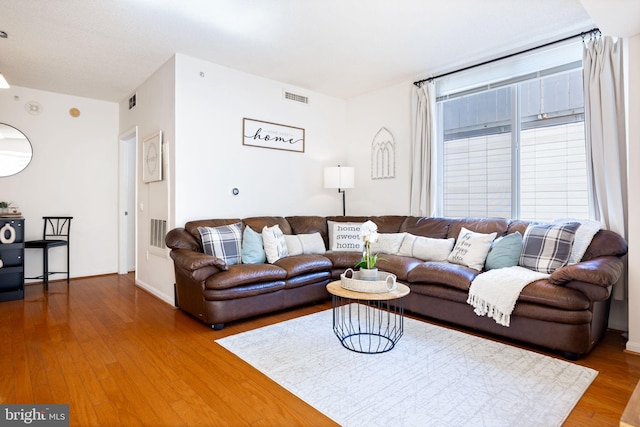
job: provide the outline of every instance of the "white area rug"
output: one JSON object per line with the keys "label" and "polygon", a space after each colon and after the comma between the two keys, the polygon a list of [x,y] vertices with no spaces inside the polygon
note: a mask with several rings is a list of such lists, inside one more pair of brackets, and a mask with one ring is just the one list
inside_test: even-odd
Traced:
{"label": "white area rug", "polygon": [[374,355],[355,353],[344,348],[333,333],[331,309],[321,312],[217,340],[217,342],[338,423],[344,426],[560,426],[597,375],[597,371],[558,359],[411,319],[405,318],[404,335],[394,349],[386,353]]}

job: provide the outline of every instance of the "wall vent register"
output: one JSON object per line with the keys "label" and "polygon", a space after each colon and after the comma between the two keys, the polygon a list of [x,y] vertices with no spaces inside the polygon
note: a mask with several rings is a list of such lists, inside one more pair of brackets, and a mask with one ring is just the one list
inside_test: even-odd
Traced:
{"label": "wall vent register", "polygon": [[299,102],[304,104],[308,104],[309,100],[307,96],[305,96],[286,91],[284,91],[284,98],[288,100]]}

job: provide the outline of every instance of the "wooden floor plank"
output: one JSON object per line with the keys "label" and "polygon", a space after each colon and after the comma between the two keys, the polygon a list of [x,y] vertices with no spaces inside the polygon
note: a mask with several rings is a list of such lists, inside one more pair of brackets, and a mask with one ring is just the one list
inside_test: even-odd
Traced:
{"label": "wooden floor plank", "polygon": [[[52,282],[47,293],[39,284],[27,286],[24,300],[0,302],[0,341],[5,343],[0,354],[0,403],[69,403],[71,410],[71,426],[132,426],[143,425],[162,426],[237,425],[260,426],[335,426],[331,420],[216,343],[215,339],[316,312],[330,307],[330,301],[229,324],[222,331],[216,331],[135,286],[133,274],[74,279],[69,286],[63,281]],[[627,403],[640,378],[640,356],[624,351],[626,340],[622,334],[609,330],[602,342],[588,356],[575,363],[598,370],[599,374],[566,421],[565,426],[617,426]]]}

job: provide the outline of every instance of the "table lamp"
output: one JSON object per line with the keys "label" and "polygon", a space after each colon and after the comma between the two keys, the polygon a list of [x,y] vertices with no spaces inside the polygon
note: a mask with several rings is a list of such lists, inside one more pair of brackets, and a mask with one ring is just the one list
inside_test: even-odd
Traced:
{"label": "table lamp", "polygon": [[343,203],[343,216],[347,215],[346,214],[345,193],[344,189],[350,188],[354,187],[354,167],[342,167],[339,165],[336,167],[324,167],[324,188],[337,188],[339,193],[342,193]]}

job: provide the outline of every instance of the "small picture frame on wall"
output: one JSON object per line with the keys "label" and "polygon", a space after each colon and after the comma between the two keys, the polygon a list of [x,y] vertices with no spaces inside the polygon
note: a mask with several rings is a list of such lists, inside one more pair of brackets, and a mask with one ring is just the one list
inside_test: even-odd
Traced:
{"label": "small picture frame on wall", "polygon": [[304,153],[305,149],[305,129],[291,126],[245,118],[243,118],[243,145],[283,150]]}
{"label": "small picture frame on wall", "polygon": [[146,183],[157,181],[161,181],[163,179],[162,168],[162,131],[159,132],[147,138],[143,142],[143,181]]}

